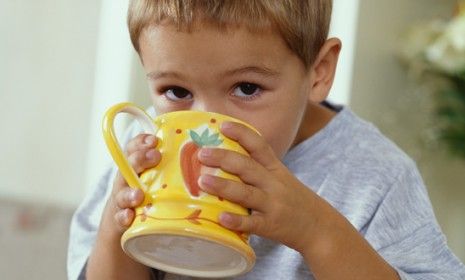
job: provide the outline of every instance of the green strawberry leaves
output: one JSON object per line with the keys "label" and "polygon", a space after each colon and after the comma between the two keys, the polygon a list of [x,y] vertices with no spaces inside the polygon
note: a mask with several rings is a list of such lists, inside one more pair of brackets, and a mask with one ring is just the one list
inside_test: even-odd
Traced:
{"label": "green strawberry leaves", "polygon": [[205,129],[202,134],[201,137],[202,142],[203,142],[208,139],[208,133],[209,133],[208,129]]}
{"label": "green strawberry leaves", "polygon": [[201,138],[195,131],[191,130],[190,129],[190,133],[189,131],[192,140],[199,146],[201,146]]}
{"label": "green strawberry leaves", "polygon": [[209,130],[207,127],[201,134],[201,135],[197,134],[194,130],[190,130],[189,133],[191,138],[199,147],[208,146],[219,146],[223,141],[224,140],[219,138],[219,133],[214,133],[216,134],[209,135]]}

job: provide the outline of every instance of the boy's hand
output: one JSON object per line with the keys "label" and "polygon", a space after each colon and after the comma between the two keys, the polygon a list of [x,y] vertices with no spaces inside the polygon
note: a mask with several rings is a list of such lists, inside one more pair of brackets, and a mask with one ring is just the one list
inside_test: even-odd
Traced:
{"label": "boy's hand", "polygon": [[199,184],[203,190],[209,193],[237,203],[252,210],[251,216],[242,216],[229,213],[220,215],[220,224],[233,230],[248,232],[279,242],[298,251],[303,257],[317,279],[399,279],[396,272],[369,244],[350,223],[347,219],[322,198],[305,186],[288,170],[274,154],[271,148],[262,137],[245,126],[237,123],[230,123],[226,127],[224,123],[221,130],[224,135],[236,141],[249,152],[250,157],[229,150],[209,148],[203,148],[199,154],[200,161],[205,165],[219,168],[241,178],[243,183],[205,174],[199,178]]}
{"label": "boy's hand", "polygon": [[[114,183],[112,193],[107,205],[108,217],[112,216],[113,220],[114,228],[117,232],[122,233],[131,225],[135,215],[134,208],[140,205],[144,199],[144,194],[142,190],[129,187],[127,183],[119,171]],[[157,139],[155,136],[148,134],[140,134],[131,140],[127,145],[125,151],[126,156],[129,162],[137,174],[139,174],[146,170],[155,166],[161,161],[161,155],[159,151],[155,149],[157,143]]]}
{"label": "boy's hand", "polygon": [[[121,248],[120,243],[120,239],[122,234],[131,224],[135,216],[134,209],[144,201],[144,193],[139,189],[130,188],[119,172],[115,179],[111,195],[107,202],[103,214],[96,241],[92,252],[87,263],[86,279],[150,279],[150,269],[144,265],[135,261],[125,254]],[[126,156],[134,169],[139,174],[149,168],[156,166],[160,161],[161,157],[160,152],[155,149],[157,142],[156,136],[145,134],[140,134],[129,142],[126,148]]]}
{"label": "boy's hand", "polygon": [[224,135],[236,141],[249,152],[250,157],[229,150],[214,148],[203,148],[199,154],[199,158],[203,165],[214,167],[218,167],[223,170],[239,177],[243,183],[205,174],[199,178],[199,184],[204,191],[239,204],[252,210],[251,216],[243,216],[225,213],[220,216],[220,223],[224,226],[231,229],[250,233],[271,239],[284,244],[302,253],[308,245],[308,239],[317,226],[318,216],[315,211],[315,205],[321,199],[298,180],[281,162],[275,155],[272,149],[261,136],[245,126],[238,123],[227,122],[222,125],[221,130]]}

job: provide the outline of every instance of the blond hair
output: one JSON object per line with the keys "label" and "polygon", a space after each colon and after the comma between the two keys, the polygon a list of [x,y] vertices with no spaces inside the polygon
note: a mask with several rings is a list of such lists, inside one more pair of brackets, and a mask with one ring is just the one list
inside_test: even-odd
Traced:
{"label": "blond hair", "polygon": [[128,26],[132,43],[137,52],[140,52],[139,40],[142,33],[148,27],[166,22],[175,24],[179,30],[190,31],[194,24],[199,21],[211,23],[220,28],[243,25],[252,31],[259,31],[271,27],[276,29],[289,47],[303,62],[307,69],[313,62],[327,38],[332,10],[332,0],[130,0],[128,12]]}

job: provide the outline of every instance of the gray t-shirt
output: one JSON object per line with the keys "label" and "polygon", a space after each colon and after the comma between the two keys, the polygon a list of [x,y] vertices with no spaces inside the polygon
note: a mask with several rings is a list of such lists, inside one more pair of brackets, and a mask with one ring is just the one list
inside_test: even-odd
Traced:
{"label": "gray t-shirt", "polygon": [[[448,280],[465,279],[465,267],[453,254],[447,246],[446,240],[436,220],[423,182],[414,162],[393,143],[386,138],[372,125],[362,120],[347,108],[343,108],[322,130],[293,148],[285,156],[283,161],[295,176],[344,215],[359,232],[388,263],[396,269],[403,280],[438,279]],[[85,264],[95,240],[102,211],[112,185],[116,170],[115,166],[110,166],[77,210],[72,220],[68,256],[68,279],[84,279],[83,272]],[[252,271],[238,279],[314,279],[309,268],[298,252],[285,246],[257,236],[251,236],[251,245],[257,254],[257,262]],[[163,279],[194,279],[189,277],[166,274]],[[137,134],[136,128],[127,134],[126,141]]]}

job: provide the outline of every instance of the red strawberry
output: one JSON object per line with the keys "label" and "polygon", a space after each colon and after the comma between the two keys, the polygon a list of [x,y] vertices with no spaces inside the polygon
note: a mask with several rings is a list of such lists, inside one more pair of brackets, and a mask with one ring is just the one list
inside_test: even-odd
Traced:
{"label": "red strawberry", "polygon": [[206,146],[216,146],[220,145],[224,141],[218,138],[219,134],[217,133],[210,135],[207,127],[200,136],[193,130],[190,131],[190,136],[192,141],[188,142],[182,147],[180,155],[180,164],[181,170],[186,187],[192,196],[198,197],[200,193],[200,188],[198,184],[198,179],[200,175],[202,166],[198,159],[197,155],[201,147]]}

